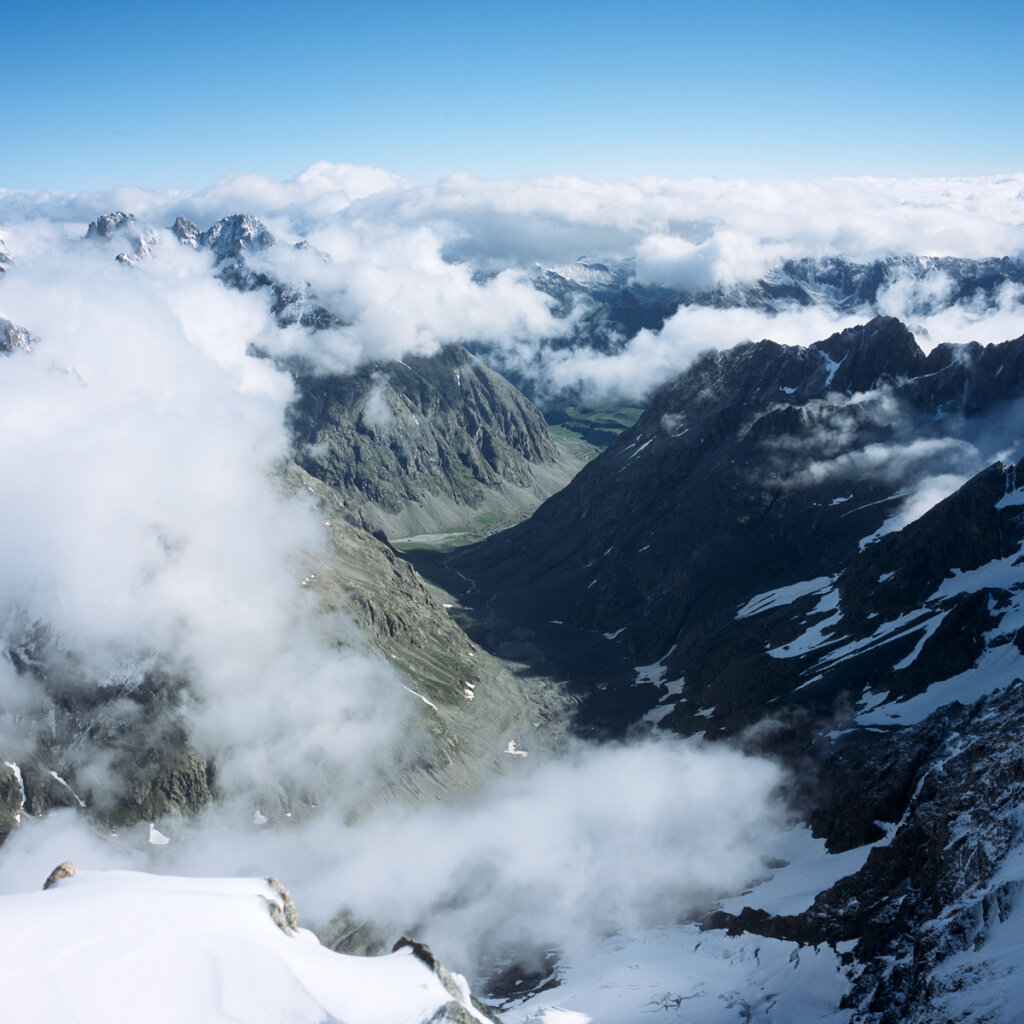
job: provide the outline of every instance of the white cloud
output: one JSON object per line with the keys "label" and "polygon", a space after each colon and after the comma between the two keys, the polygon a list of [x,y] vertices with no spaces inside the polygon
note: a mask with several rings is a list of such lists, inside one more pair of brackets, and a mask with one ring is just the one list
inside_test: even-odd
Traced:
{"label": "white cloud", "polygon": [[[308,284],[324,305],[344,318],[346,326],[315,336],[300,328],[271,336],[279,354],[301,353],[329,369],[343,370],[362,360],[395,358],[406,352],[425,353],[450,340],[492,343],[518,369],[580,384],[593,395],[609,392],[636,397],[687,365],[694,351],[767,336],[788,343],[809,342],[871,314],[866,309],[838,317],[822,310],[767,312],[680,310],[657,337],[640,337],[623,352],[606,356],[587,349],[553,353],[539,342],[568,331],[519,271],[535,265],[560,265],[582,257],[634,259],[638,282],[697,290],[748,283],[785,258],[842,256],[861,262],[893,254],[978,257],[1021,254],[1024,243],[1024,175],[967,179],[834,179],[808,182],[674,181],[652,177],[601,183],[571,177],[488,181],[457,174],[430,185],[413,185],[381,169],[319,163],[283,183],[255,175],[234,175],[193,193],[122,190],[85,194],[0,194],[0,220],[8,247],[16,257],[26,249],[25,219],[51,218],[61,222],[50,235],[74,236],[96,215],[115,208],[130,209],[148,224],[165,225],[182,213],[205,225],[228,213],[251,212],[266,219],[282,242],[264,256],[262,265],[290,283]],[[937,277],[913,283],[905,276],[890,283],[881,297],[882,311],[910,319],[925,348],[943,341],[995,341],[1019,334],[1020,290],[1008,289],[996,306],[942,306],[948,283]],[[329,258],[287,244],[305,236]]]}

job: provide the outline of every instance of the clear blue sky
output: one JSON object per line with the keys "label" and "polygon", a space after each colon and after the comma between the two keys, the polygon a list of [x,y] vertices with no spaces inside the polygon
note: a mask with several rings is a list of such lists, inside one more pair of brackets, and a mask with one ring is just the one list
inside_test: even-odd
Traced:
{"label": "clear blue sky", "polygon": [[597,2],[425,3],[232,0],[164,4],[1,0],[4,90],[0,105],[0,189],[76,189],[121,185],[197,187],[235,170],[289,178],[316,160],[371,164],[422,182],[459,170],[486,177],[568,173],[604,180],[641,174],[766,178],[872,174],[902,176],[991,174],[1024,169],[1024,102],[1020,65],[1024,39],[1024,3],[902,2],[738,3]]}

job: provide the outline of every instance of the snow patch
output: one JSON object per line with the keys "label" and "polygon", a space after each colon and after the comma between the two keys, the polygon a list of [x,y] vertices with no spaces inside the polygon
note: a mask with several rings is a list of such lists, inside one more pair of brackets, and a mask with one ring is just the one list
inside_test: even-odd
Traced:
{"label": "snow patch", "polygon": [[822,597],[808,616],[825,616],[792,641],[777,648],[771,649],[765,653],[774,658],[788,658],[800,656],[833,642],[833,638],[825,636],[842,620],[842,612],[839,608],[839,592],[832,587],[819,592]]}
{"label": "snow patch", "polygon": [[538,994],[501,1013],[506,1024],[584,1024],[589,1021],[605,1024],[649,1024],[653,1021],[694,1021],[703,1024],[766,1024],[803,1021],[848,1024],[852,1012],[837,1009],[849,986],[837,954],[827,947],[801,948],[796,943],[748,935],[731,937],[720,931],[701,932],[695,923],[664,929],[618,934],[559,963],[559,986]]}
{"label": "snow patch", "polygon": [[160,845],[158,846],[168,845],[170,841],[169,837],[161,833],[156,827],[155,823],[149,823],[148,843],[152,845]]}
{"label": "snow patch", "polygon": [[821,593],[833,583],[836,577],[823,576],[782,587],[759,594],[752,598],[738,610],[735,617],[737,620],[749,617],[772,608],[790,605],[799,598],[813,594]]}
{"label": "snow patch", "polygon": [[436,705],[423,695],[402,684],[404,689],[411,694],[416,697],[436,712],[440,713]]}
{"label": "snow patch", "polygon": [[50,770],[49,775],[56,781],[67,789],[82,808],[86,809],[86,804],[71,787],[63,777],[59,775],[56,771]]}

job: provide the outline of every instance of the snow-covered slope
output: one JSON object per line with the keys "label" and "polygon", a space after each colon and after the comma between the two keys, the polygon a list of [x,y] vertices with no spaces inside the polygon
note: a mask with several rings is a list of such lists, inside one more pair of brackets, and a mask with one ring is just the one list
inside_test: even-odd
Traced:
{"label": "snow-covered slope", "polygon": [[324,949],[310,932],[274,922],[286,915],[286,898],[279,885],[264,879],[184,878],[124,871],[82,872],[62,878],[46,890],[0,896],[0,917],[7,940],[0,961],[0,988],[4,993],[0,1015],[6,1024],[126,1024],[142,1020],[152,1023],[305,1024],[399,1024],[487,1022],[488,1018],[475,1009],[462,978],[430,969],[412,944],[377,958],[344,956]]}

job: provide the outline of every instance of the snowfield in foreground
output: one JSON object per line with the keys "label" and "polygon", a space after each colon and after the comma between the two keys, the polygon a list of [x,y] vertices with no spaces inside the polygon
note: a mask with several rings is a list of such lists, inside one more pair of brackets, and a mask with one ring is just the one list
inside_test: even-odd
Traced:
{"label": "snowfield in foreground", "polygon": [[43,891],[0,896],[0,921],[9,940],[0,963],[0,986],[6,994],[1,1018],[8,1024],[159,1022],[239,1022],[288,1024],[419,1024],[426,1021],[487,1020],[472,1008],[464,981],[453,975],[461,991],[457,1018],[441,1012],[454,998],[438,976],[407,947],[383,957],[351,957],[329,951],[306,929],[288,935],[271,919],[270,904],[281,907],[280,895],[263,879],[207,879],[160,876],[128,871],[82,871]]}

